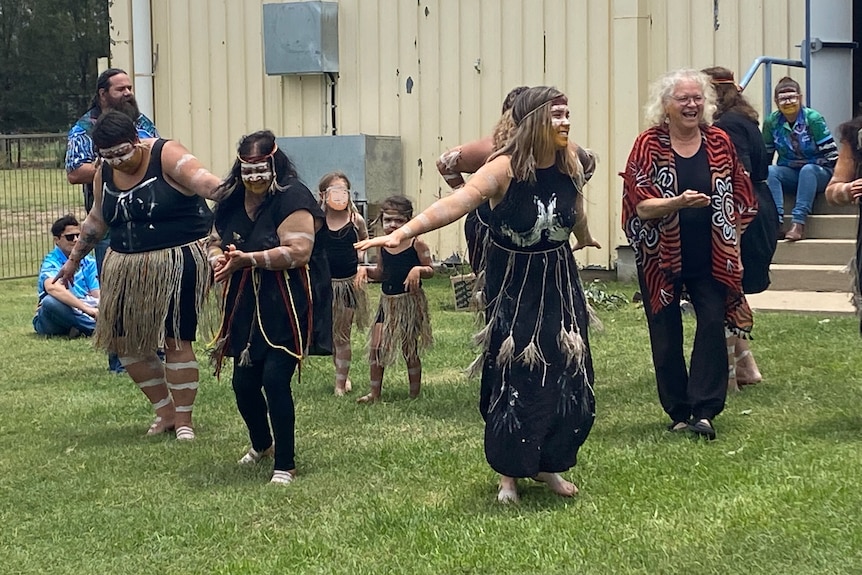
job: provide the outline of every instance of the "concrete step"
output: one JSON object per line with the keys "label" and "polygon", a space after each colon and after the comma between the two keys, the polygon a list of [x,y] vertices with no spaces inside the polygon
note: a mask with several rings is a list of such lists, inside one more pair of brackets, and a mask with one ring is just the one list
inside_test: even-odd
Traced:
{"label": "concrete step", "polygon": [[[815,214],[808,217],[806,225],[805,237],[811,239],[852,239],[856,237],[857,221],[857,216],[854,214]],[[790,228],[791,222],[791,216],[786,215],[784,219],[785,223],[785,230]]]}
{"label": "concrete step", "polygon": [[769,290],[786,291],[839,292],[845,292],[850,288],[851,276],[844,272],[846,265],[815,265],[793,264],[777,264],[773,263],[770,268],[771,285]]}
{"label": "concrete step", "polygon": [[853,315],[855,311],[851,301],[851,294],[846,292],[783,291],[770,288],[766,291],[759,294],[751,294],[746,297],[753,310],[766,312],[775,311],[824,315]]}
{"label": "concrete step", "polygon": [[773,264],[841,265],[845,265],[851,260],[855,253],[855,239],[805,239],[795,242],[779,241],[773,260]]}
{"label": "concrete step", "polygon": [[[829,204],[826,200],[825,193],[816,194],[812,209],[811,214],[823,215],[824,214],[859,214],[859,207],[853,204],[847,205],[837,206]],[[795,195],[791,195],[785,194],[784,199],[784,214],[790,215],[795,205]]]}

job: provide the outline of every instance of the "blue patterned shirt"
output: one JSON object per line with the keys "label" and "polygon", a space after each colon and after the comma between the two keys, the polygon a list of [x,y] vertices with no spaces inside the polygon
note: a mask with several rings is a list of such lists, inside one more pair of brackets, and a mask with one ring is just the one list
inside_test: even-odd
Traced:
{"label": "blue patterned shirt", "polygon": [[[82,300],[94,290],[99,290],[100,286],[97,274],[97,266],[93,254],[88,254],[82,261],[74,277],[73,282],[69,289],[77,299]],[[42,263],[37,283],[38,300],[40,304],[47,294],[44,286],[46,281],[52,281],[68,258],[57,246],[46,255]]]}
{"label": "blue patterned shirt", "polygon": [[[73,125],[68,134],[67,150],[65,160],[65,167],[68,174],[85,164],[94,162],[97,156],[90,134],[97,119],[98,110],[94,108],[89,110]],[[160,136],[153,122],[142,113],[135,122],[139,138],[159,138]]]}

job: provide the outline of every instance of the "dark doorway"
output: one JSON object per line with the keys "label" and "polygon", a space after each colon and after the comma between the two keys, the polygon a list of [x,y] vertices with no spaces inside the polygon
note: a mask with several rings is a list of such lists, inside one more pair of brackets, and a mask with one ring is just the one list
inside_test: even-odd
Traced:
{"label": "dark doorway", "polygon": [[853,115],[862,114],[862,0],[853,0],[853,40],[857,46],[853,52],[852,77],[852,84],[854,108]]}

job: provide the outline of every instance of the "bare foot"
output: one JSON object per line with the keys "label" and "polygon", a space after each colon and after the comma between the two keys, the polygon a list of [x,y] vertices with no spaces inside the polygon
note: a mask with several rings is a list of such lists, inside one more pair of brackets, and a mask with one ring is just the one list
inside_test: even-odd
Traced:
{"label": "bare foot", "polygon": [[546,484],[548,488],[558,495],[565,497],[572,497],[578,493],[578,489],[576,485],[564,479],[560,474],[556,473],[540,472],[534,478],[535,480]]}
{"label": "bare foot", "polygon": [[336,383],[334,390],[334,395],[338,397],[345,395],[346,391],[344,387],[337,384]]}
{"label": "bare foot", "polygon": [[372,393],[369,393],[357,399],[356,402],[360,404],[367,404],[376,403],[380,399],[379,395],[376,395]]}
{"label": "bare foot", "polygon": [[164,419],[157,416],[145,435],[151,436],[169,432],[174,430],[175,426],[173,420]]}
{"label": "bare foot", "polygon": [[347,378],[344,385],[344,393],[348,393],[352,392],[352,384],[351,379]]}
{"label": "bare foot", "polygon": [[517,490],[517,482],[515,478],[501,475],[499,482],[499,488],[497,498],[498,502],[505,504],[512,503],[519,503],[519,496]]}

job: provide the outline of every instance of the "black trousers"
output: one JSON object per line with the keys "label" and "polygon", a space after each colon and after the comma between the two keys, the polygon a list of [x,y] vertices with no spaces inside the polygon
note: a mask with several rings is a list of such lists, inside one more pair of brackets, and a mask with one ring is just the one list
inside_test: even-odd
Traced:
{"label": "black trousers", "polygon": [[235,361],[232,382],[238,409],[248,428],[251,445],[256,451],[261,452],[270,447],[275,439],[275,454],[274,469],[286,471],[295,469],[295,409],[291,388],[291,380],[298,361],[284,351],[269,349],[263,358],[255,361],[249,366],[240,366]]}
{"label": "black trousers", "polygon": [[[727,288],[711,276],[682,279],[674,286],[673,301],[656,313],[651,309],[649,295],[640,268],[638,273],[649,329],[650,341],[659,397],[662,407],[674,422],[685,421],[691,417],[696,419],[713,418],[724,409],[728,380],[728,366],[725,330],[725,303]],[[690,298],[696,313],[696,329],[692,352],[688,369],[684,358],[682,317],[679,303],[683,285]]]}

